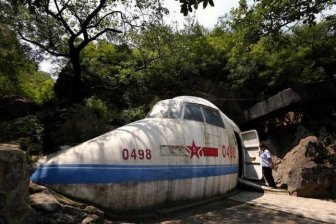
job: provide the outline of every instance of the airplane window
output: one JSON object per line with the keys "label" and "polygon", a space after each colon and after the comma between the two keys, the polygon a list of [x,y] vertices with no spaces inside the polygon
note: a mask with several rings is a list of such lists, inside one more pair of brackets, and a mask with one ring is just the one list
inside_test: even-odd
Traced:
{"label": "airplane window", "polygon": [[184,119],[198,121],[203,122],[203,118],[201,108],[199,105],[190,103],[187,103],[185,104]]}
{"label": "airplane window", "polygon": [[214,125],[220,127],[225,128],[223,121],[218,110],[208,107],[203,107],[203,111],[205,116],[206,122],[206,123]]}

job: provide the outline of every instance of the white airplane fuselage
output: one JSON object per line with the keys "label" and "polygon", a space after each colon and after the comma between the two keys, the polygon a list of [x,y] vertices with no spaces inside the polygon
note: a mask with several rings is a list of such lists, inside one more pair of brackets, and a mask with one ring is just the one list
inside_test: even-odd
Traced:
{"label": "white airplane fuselage", "polygon": [[200,98],[184,96],[158,102],[146,118],[126,125],[78,145],[51,155],[44,164],[40,165],[31,177],[31,181],[35,183],[48,186],[64,194],[87,201],[104,208],[118,212],[125,212],[150,208],[157,205],[161,205],[169,201],[179,201],[208,198],[225,193],[237,187],[239,167],[239,154],[237,140],[234,134],[239,132],[239,128],[215,106],[210,102]]}

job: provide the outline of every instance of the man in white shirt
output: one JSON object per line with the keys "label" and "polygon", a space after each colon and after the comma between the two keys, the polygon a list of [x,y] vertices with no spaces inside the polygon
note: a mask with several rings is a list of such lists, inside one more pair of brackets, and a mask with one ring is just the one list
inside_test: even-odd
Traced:
{"label": "man in white shirt", "polygon": [[272,162],[271,155],[265,144],[261,144],[260,147],[261,152],[260,153],[262,169],[263,175],[269,186],[273,188],[276,188],[276,183],[275,185],[274,179],[272,175]]}

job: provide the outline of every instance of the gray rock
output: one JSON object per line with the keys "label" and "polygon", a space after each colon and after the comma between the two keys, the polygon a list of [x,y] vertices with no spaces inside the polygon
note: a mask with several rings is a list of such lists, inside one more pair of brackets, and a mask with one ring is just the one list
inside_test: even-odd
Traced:
{"label": "gray rock", "polygon": [[40,209],[48,212],[55,211],[55,210],[60,208],[61,206],[57,199],[53,196],[48,193],[46,192],[48,191],[43,191],[43,192],[30,195],[29,197],[30,205],[38,209]]}
{"label": "gray rock", "polygon": [[33,214],[33,220],[37,223],[55,224],[60,223],[67,224],[90,223],[106,223],[104,216],[104,212],[93,206],[84,204],[84,203],[74,201],[52,190],[47,187],[43,187],[32,183],[30,185],[30,192],[32,192],[29,198],[31,206],[34,209]]}
{"label": "gray rock", "polygon": [[25,152],[21,151],[19,145],[7,144],[0,144],[0,210],[0,223],[8,223],[15,224],[30,223],[29,213],[30,215],[30,208],[27,202],[28,192],[28,177],[27,173],[28,167],[27,160]]}
{"label": "gray rock", "polygon": [[336,172],[335,168],[336,164],[331,164],[327,162],[331,156],[326,148],[325,149],[315,136],[310,136],[301,140],[298,145],[288,152],[281,162],[277,166],[274,176],[277,182],[284,186],[288,185],[288,191],[293,195],[316,198],[331,198],[336,196]]}

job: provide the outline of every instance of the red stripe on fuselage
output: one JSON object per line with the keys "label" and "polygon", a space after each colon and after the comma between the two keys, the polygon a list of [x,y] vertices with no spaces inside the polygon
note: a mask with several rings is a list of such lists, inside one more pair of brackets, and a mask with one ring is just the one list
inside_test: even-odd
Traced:
{"label": "red stripe on fuselage", "polygon": [[201,150],[201,154],[203,154],[203,156],[210,157],[218,157],[218,148],[207,147],[203,147]]}

